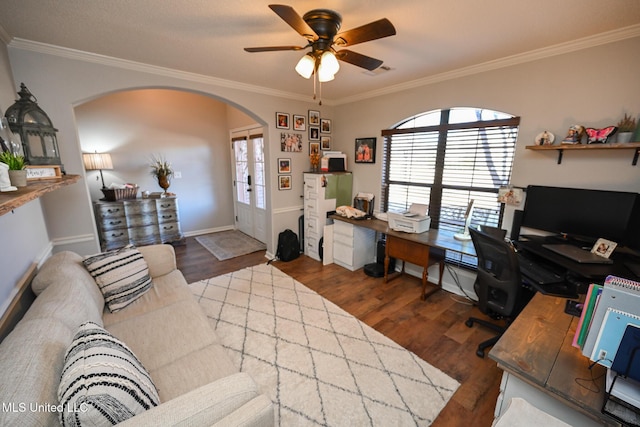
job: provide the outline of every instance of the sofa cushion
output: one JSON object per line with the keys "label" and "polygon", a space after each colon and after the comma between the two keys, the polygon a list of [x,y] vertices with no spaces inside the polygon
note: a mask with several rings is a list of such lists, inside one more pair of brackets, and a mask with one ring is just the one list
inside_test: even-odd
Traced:
{"label": "sofa cushion", "polygon": [[176,257],[174,247],[169,244],[155,244],[157,245],[141,246],[138,249],[148,263],[150,274],[152,278],[168,274],[177,269]]}
{"label": "sofa cushion", "polygon": [[[192,297],[191,300],[182,300],[157,309],[148,311],[132,318],[105,326],[107,330],[119,339],[127,343],[148,369],[151,372],[178,359],[188,355],[211,344],[218,343],[218,339],[205,316],[196,301]],[[134,306],[139,306],[137,301]],[[126,312],[128,308],[121,312]]]}
{"label": "sofa cushion", "polygon": [[76,330],[71,330],[63,323],[55,319],[43,318],[44,319],[22,320],[0,344],[0,401],[5,407],[12,406],[13,410],[0,411],[0,426],[48,426],[57,424],[57,413],[52,410],[30,410],[29,404],[39,404],[45,407],[55,407],[58,403],[56,392],[62,370],[64,355]]}
{"label": "sofa cushion", "polygon": [[179,270],[174,270],[170,273],[159,277],[153,277],[153,287],[133,303],[127,306],[126,309],[115,312],[111,312],[105,308],[103,312],[103,319],[104,325],[108,330],[110,325],[134,318],[149,312],[182,300],[193,300],[195,296],[189,291],[185,278]]}
{"label": "sofa cushion", "polygon": [[[67,280],[62,279],[50,284],[38,295],[25,315],[24,320],[42,319],[49,320],[57,320],[64,324],[74,333],[80,325],[88,321],[92,321],[102,326],[102,316],[104,308],[104,299],[94,280],[86,270],[80,259],[80,263],[68,264],[60,264],[59,272],[70,271],[70,276]],[[78,279],[73,273],[75,269],[82,269],[86,275],[85,280]],[[48,269],[39,273],[36,278],[47,275]]]}
{"label": "sofa cushion", "polygon": [[43,292],[50,286],[54,284],[66,283],[75,285],[73,292],[77,292],[76,286],[83,286],[83,290],[86,294],[87,302],[92,302],[96,306],[98,313],[102,313],[104,305],[104,299],[100,291],[95,284],[95,281],[83,264],[83,257],[74,252],[66,251],[62,251],[51,256],[40,268],[37,274],[32,281],[31,286],[35,295],[39,295]]}
{"label": "sofa cushion", "polygon": [[155,386],[148,373],[134,354],[126,345],[95,323],[87,322],[80,327],[65,355],[64,365],[58,390],[58,398],[62,408],[60,416],[62,425],[88,425],[95,426],[116,424],[159,404],[159,397]]}
{"label": "sofa cushion", "polygon": [[140,297],[151,288],[152,284],[148,266],[141,253],[132,244],[120,249],[106,252],[87,257],[83,262],[89,272],[94,278],[104,297],[105,303],[110,311],[114,312],[122,309]]}
{"label": "sofa cushion", "polygon": [[[238,369],[231,360],[225,349],[220,344],[215,343],[198,350],[194,350],[187,354],[153,370],[148,370],[157,387],[161,402],[166,402],[197,388],[237,373]],[[199,373],[194,376],[194,372]]]}

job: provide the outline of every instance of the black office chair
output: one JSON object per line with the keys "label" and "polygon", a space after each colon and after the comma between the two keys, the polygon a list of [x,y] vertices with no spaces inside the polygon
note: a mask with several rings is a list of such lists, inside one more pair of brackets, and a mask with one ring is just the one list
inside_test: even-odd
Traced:
{"label": "black office chair", "polygon": [[476,352],[477,356],[483,358],[485,349],[492,346],[498,341],[509,325],[524,307],[532,295],[523,288],[517,255],[511,244],[504,240],[504,234],[500,231],[494,229],[492,234],[471,228],[469,229],[478,259],[477,277],[474,288],[478,298],[478,306],[481,312],[496,320],[505,320],[505,326],[501,326],[486,320],[471,317],[464,323],[471,328],[475,322],[498,332],[496,336],[479,344]]}

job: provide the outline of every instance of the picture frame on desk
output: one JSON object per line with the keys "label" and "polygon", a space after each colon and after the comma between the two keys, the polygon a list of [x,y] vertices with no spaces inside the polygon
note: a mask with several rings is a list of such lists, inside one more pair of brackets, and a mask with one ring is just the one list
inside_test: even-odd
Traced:
{"label": "picture frame on desk", "polygon": [[608,259],[617,246],[617,243],[603,238],[599,238],[596,242],[590,252],[607,259]]}

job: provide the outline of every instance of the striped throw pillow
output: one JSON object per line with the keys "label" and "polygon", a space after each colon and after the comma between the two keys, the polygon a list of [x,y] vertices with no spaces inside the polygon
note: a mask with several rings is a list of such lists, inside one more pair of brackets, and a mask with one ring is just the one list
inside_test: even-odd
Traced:
{"label": "striped throw pillow", "polygon": [[123,248],[90,256],[83,260],[84,265],[95,280],[103,295],[107,306],[111,312],[115,312],[127,306],[140,297],[152,287],[152,282],[147,264],[142,255],[134,246],[130,245]]}
{"label": "striped throw pillow", "polygon": [[159,404],[158,392],[148,373],[134,354],[126,345],[94,322],[88,322],[81,325],[65,355],[63,369],[58,390],[58,398],[61,406],[60,421],[63,426],[110,426],[126,420]]}

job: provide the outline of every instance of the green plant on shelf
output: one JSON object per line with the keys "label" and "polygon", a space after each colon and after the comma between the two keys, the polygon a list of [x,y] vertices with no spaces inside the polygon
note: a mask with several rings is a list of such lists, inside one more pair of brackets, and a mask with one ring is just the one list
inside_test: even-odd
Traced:
{"label": "green plant on shelf", "polygon": [[630,116],[625,113],[625,114],[624,118],[619,121],[617,125],[618,129],[618,132],[632,132],[636,129],[637,123],[635,118]]}
{"label": "green plant on shelf", "polygon": [[21,170],[25,168],[25,161],[24,156],[17,155],[9,151],[4,151],[0,153],[0,162],[7,164],[10,170]]}

